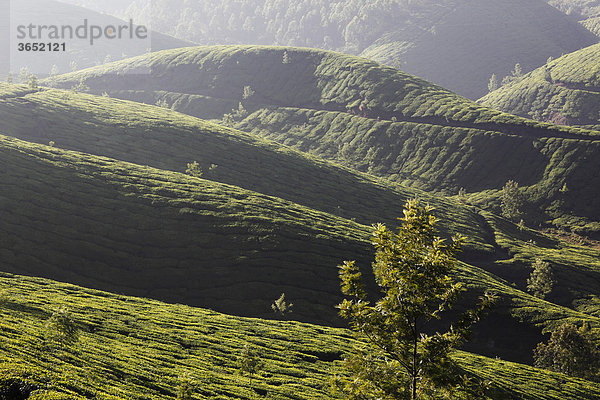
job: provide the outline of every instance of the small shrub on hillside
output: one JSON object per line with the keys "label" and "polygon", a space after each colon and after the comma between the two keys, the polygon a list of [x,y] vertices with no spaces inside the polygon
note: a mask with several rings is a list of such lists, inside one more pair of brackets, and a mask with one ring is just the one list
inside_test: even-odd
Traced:
{"label": "small shrub on hillside", "polygon": [[168,103],[165,99],[159,99],[155,104],[156,106],[167,109],[170,109],[170,107]]}
{"label": "small shrub on hillside", "polygon": [[250,377],[250,382],[254,375],[261,371],[264,366],[264,362],[260,354],[256,351],[251,349],[247,343],[243,348],[238,359],[238,364],[241,375],[248,374]]}
{"label": "small shrub on hillside", "polygon": [[64,308],[57,309],[48,320],[45,327],[46,328],[45,335],[50,342],[63,346],[68,346],[74,344],[79,338],[79,330],[71,314]]}
{"label": "small shrub on hillside", "polygon": [[245,86],[243,90],[243,94],[242,98],[245,100],[246,100],[252,97],[255,93],[255,91],[249,86]]}
{"label": "small shrub on hillside", "polygon": [[38,89],[39,86],[38,79],[35,75],[32,74],[28,77],[27,84],[30,89]]}
{"label": "small shrub on hillside", "polygon": [[189,163],[187,165],[186,174],[195,177],[200,178],[203,174],[203,172],[199,165],[197,161],[193,161],[195,162]]}
{"label": "small shrub on hillside", "polygon": [[498,89],[498,80],[495,74],[492,74],[488,84],[488,91],[491,92],[496,91],[494,90]]}
{"label": "small shrub on hillside", "polygon": [[77,85],[74,85],[71,89],[73,92],[78,93],[86,93],[90,91],[90,87],[85,83],[85,79],[83,78],[81,78]]}

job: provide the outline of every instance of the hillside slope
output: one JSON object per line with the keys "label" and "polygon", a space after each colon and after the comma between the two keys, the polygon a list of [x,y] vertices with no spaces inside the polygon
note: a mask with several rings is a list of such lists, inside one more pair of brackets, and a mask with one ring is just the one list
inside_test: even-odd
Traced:
{"label": "hillside slope", "polygon": [[546,0],[548,4],[549,4],[568,15],[571,18],[577,21],[597,36],[600,36],[600,1],[596,0]]}
{"label": "hillside slope", "polygon": [[[206,307],[232,314],[263,317],[272,316],[270,305],[283,291],[295,305],[293,319],[339,325],[334,306],[341,300],[336,266],[346,259],[355,259],[368,274],[372,251],[368,242],[369,230],[366,226],[269,196],[180,174],[1,137],[0,150],[0,181],[7,190],[0,193],[0,255],[3,271],[45,277],[110,291]],[[473,265],[462,264],[457,276],[471,288],[465,302],[488,288],[500,294],[501,303],[489,320],[481,324],[469,349],[478,353],[531,363],[531,350],[542,338],[541,332],[563,321],[588,321],[594,330],[600,330],[599,292],[600,270],[597,251],[570,246],[532,231],[521,232],[512,224],[491,215],[481,215],[494,231],[493,244],[498,246],[498,254],[472,259]],[[522,292],[531,259],[541,256],[552,263],[558,281],[549,304]],[[509,258],[497,259],[505,251]]]}
{"label": "hillside slope", "polygon": [[[328,379],[335,374],[342,373],[341,360],[354,343],[349,331],[314,325],[233,317],[206,310],[111,294],[41,279],[2,274],[0,280],[2,322],[0,326],[0,390],[26,398],[35,390],[33,398],[80,399],[94,397],[106,399],[156,399],[175,398],[183,377],[195,382],[194,398],[210,398],[231,399],[262,397],[284,399],[338,398],[328,391]],[[488,393],[492,399],[559,400],[570,398],[590,400],[600,397],[600,385],[514,363],[458,352],[453,356],[469,375],[489,380],[492,388]],[[61,308],[67,309],[80,330],[79,340],[72,346],[63,348],[49,347],[46,323],[53,312]],[[252,378],[239,375],[238,360],[245,344],[258,353],[265,364],[261,371]]]}
{"label": "hillside slope", "polygon": [[225,312],[252,315],[269,314],[271,302],[283,292],[298,300],[297,319],[331,320],[338,291],[336,266],[346,257],[364,259],[368,252],[367,227],[276,198],[213,182],[109,159],[60,150],[2,137],[1,142],[0,178],[5,189],[0,195],[2,220],[1,255],[4,270],[52,278],[107,290],[220,309]]}
{"label": "hillside slope", "polygon": [[166,109],[108,98],[57,90],[33,90],[21,85],[0,84],[0,132],[23,140],[45,144],[53,142],[56,147],[84,152],[177,172],[184,172],[188,162],[197,161],[203,170],[203,178],[233,185],[284,199],[367,225],[383,222],[394,225],[407,199],[417,197],[435,206],[444,222],[444,232],[448,237],[453,232],[460,232],[469,237],[468,248],[474,252],[493,252],[488,229],[480,216],[457,202],[429,195],[421,191],[408,188],[350,170],[249,134],[213,124]]}
{"label": "hillside slope", "polygon": [[155,29],[171,35],[205,45],[234,44],[257,44],[314,47],[360,55],[391,65],[400,65],[403,70],[425,78],[467,97],[475,99],[486,93],[488,80],[493,73],[501,77],[509,74],[517,62],[527,71],[541,65],[550,56],[556,57],[597,42],[597,38],[573,20],[541,1],[535,0],[446,0],[406,1],[358,0],[346,1],[312,0],[272,2],[261,0],[239,2],[234,0],[202,1],[192,3],[181,0],[159,0],[148,3],[123,2],[115,6],[79,0],[68,0],[73,3],[81,4],[121,15],[131,13],[151,18]]}
{"label": "hillside slope", "polygon": [[[83,79],[93,92],[150,103],[161,102],[179,111],[204,118],[223,118],[224,122],[246,131],[343,164],[356,169],[419,188],[453,194],[463,187],[468,192],[485,192],[478,205],[498,210],[498,190],[509,180],[515,180],[525,187],[531,203],[527,222],[536,226],[541,223],[592,233],[600,231],[597,217],[600,205],[590,170],[597,170],[598,132],[538,123],[478,105],[435,85],[365,59],[328,52],[290,48],[218,46],[166,51],[54,78],[46,83],[67,88]],[[119,71],[129,70],[146,63],[152,64],[153,75],[134,77],[119,75]],[[559,191],[566,184],[571,191]]]}
{"label": "hillside slope", "polygon": [[586,126],[595,129],[600,128],[600,66],[600,45],[594,45],[554,60],[539,68],[514,83],[502,87],[479,100],[482,104],[516,114],[540,120],[552,121],[566,125]]}

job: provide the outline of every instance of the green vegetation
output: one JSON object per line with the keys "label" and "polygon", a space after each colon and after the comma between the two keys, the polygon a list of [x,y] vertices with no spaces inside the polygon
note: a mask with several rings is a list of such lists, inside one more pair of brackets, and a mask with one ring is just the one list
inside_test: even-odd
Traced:
{"label": "green vegetation", "polygon": [[464,341],[472,324],[492,301],[487,298],[478,310],[470,310],[445,333],[428,334],[432,322],[441,319],[442,315],[451,308],[462,288],[461,283],[454,283],[450,277],[457,264],[455,257],[460,248],[463,237],[455,236],[449,246],[437,234],[435,226],[436,220],[429,206],[421,206],[414,200],[406,203],[397,235],[381,224],[373,228],[372,242],[376,250],[373,271],[375,280],[384,296],[372,306],[368,300],[361,273],[354,261],[346,261],[340,268],[342,292],[352,299],[345,299],[338,307],[342,317],[349,320],[350,327],[357,332],[357,336],[367,342],[367,346],[362,345],[351,358],[346,360],[346,367],[351,374],[350,380],[336,384],[351,399],[377,398],[400,399],[418,399],[439,397],[443,393],[458,399],[461,392],[466,391],[459,374],[449,357],[452,349]]}
{"label": "green vegetation", "polygon": [[[473,337],[461,350],[532,364],[534,347],[564,323],[587,327],[590,340],[600,343],[600,250],[571,244],[527,227],[552,224],[588,233],[600,232],[596,178],[588,174],[596,165],[600,133],[527,120],[478,105],[425,81],[361,58],[308,49],[224,46],[167,51],[45,80],[66,90],[0,84],[0,132],[23,140],[0,135],[0,176],[4,189],[0,194],[0,267],[11,273],[36,275],[118,293],[184,303],[237,315],[274,318],[273,310],[289,309],[288,296],[295,304],[291,319],[340,326],[333,306],[341,301],[336,265],[350,256],[363,268],[351,271],[366,277],[366,300],[378,292],[370,269],[369,225],[378,221],[391,226],[406,200],[414,197],[438,209],[444,239],[460,232],[468,236],[464,254],[452,266],[451,280],[463,282],[466,290],[450,313],[459,319],[488,289],[498,294],[498,306],[473,329]],[[64,285],[60,295],[69,299],[82,293],[85,304],[53,298],[40,316],[43,328],[29,321],[34,339],[60,331],[56,323],[45,325],[55,310],[69,310],[66,326],[76,327],[77,340],[31,349],[20,338],[0,351],[12,351],[7,370],[35,369],[35,373],[20,375],[19,387],[101,397],[129,397],[232,398],[327,398],[327,377],[334,375],[344,382],[343,360],[358,343],[350,340],[348,331],[277,321],[247,320],[189,308],[102,294],[113,302],[89,306],[97,292]],[[441,359],[452,361],[475,392],[489,386],[488,397],[537,399],[597,397],[597,385],[528,367],[454,351],[433,333],[449,330],[446,325],[424,333],[439,345]],[[555,284],[546,301],[527,293],[532,264],[539,259],[551,264]],[[493,214],[502,212],[503,186],[512,179],[527,199],[520,224]],[[133,77],[119,72],[149,63],[156,74]],[[296,355],[285,352],[292,336],[292,343],[311,343],[311,350]],[[177,111],[218,120],[227,114],[228,123],[247,132],[220,126]],[[16,299],[0,295],[0,304],[28,304],[38,294]],[[83,81],[99,97],[67,90]],[[109,347],[113,367],[101,369]],[[142,319],[151,325],[147,334],[135,322]],[[122,311],[135,301],[145,305],[140,309]],[[117,324],[111,340],[101,331]],[[245,367],[251,378],[232,377]],[[172,309],[183,310],[184,319],[170,315]],[[116,315],[97,317],[97,308]],[[15,334],[0,328],[0,339]],[[113,99],[120,96],[150,104]],[[60,148],[34,144],[56,142]],[[143,351],[136,351],[140,344],[153,344]],[[164,351],[163,343],[180,343]],[[10,306],[22,313],[26,306]]]}
{"label": "green vegetation", "polygon": [[534,358],[536,366],[569,375],[589,379],[596,380],[600,379],[599,373],[600,365],[600,351],[589,335],[589,328],[586,324],[579,328],[571,324],[563,324],[553,331],[548,343],[539,343],[534,352]]}
{"label": "green vegetation", "polygon": [[551,268],[549,263],[545,262],[540,259],[536,259],[532,266],[533,271],[527,281],[527,290],[535,296],[544,299],[552,290],[553,285],[555,284]]}
{"label": "green vegetation", "polygon": [[511,180],[509,180],[502,189],[501,194],[501,201],[502,215],[507,218],[511,220],[515,221],[522,216],[522,208],[525,204],[525,200],[519,188],[518,183]]}
{"label": "green vegetation", "polygon": [[0,136],[0,171],[5,189],[0,193],[2,226],[0,232],[3,270],[53,278],[107,290],[217,308],[227,313],[271,317],[270,304],[283,290],[297,301],[294,317],[303,320],[332,322],[335,312],[333,306],[338,301],[336,264],[349,253],[361,258],[368,246],[364,241],[369,230],[363,225],[270,196],[185,175],[25,142]]}
{"label": "green vegetation", "polygon": [[0,132],[28,141],[47,144],[50,139],[61,147],[172,171],[183,172],[189,162],[196,159],[205,178],[278,197],[348,219],[353,218],[366,226],[378,222],[392,223],[398,214],[398,207],[409,198],[418,197],[438,208],[444,221],[450,222],[443,229],[447,237],[456,232],[462,232],[469,237],[468,247],[478,251],[490,251],[494,249],[487,241],[487,232],[476,213],[467,208],[458,206],[456,201],[436,197],[336,165],[246,133],[229,129],[165,109],[108,98],[55,90],[32,91],[23,86],[1,84],[0,89]]}
{"label": "green vegetation", "polygon": [[[233,399],[261,397],[283,399],[332,398],[327,383],[331,374],[342,374],[342,359],[355,343],[348,330],[290,322],[233,317],[207,310],[102,292],[41,279],[1,274],[0,285],[3,294],[0,309],[0,392],[19,388],[33,399],[80,399],[94,397],[105,399],[161,399],[182,397],[181,388],[185,380],[191,381],[192,399],[209,398]],[[526,399],[562,400],[565,396],[585,400],[592,400],[600,395],[600,388],[597,384],[526,366],[460,352],[453,355],[460,365],[473,376],[489,379],[498,399],[516,396]],[[73,319],[81,329],[78,345],[48,352],[41,344],[45,335],[45,323],[55,308],[68,308]],[[240,379],[238,359],[246,344],[260,353],[265,366],[253,376],[251,385],[248,378]]]}
{"label": "green vegetation", "polygon": [[289,303],[285,301],[285,293],[282,293],[280,297],[274,301],[274,302],[271,306],[272,310],[280,317],[284,317],[285,315],[290,313],[293,312],[293,308],[294,304],[293,303]]}
{"label": "green vegetation", "polygon": [[600,108],[599,103],[600,89],[600,77],[597,70],[597,66],[600,61],[600,45],[594,45],[584,49],[568,54],[558,59],[550,61],[545,65],[528,74],[524,79],[503,87],[479,100],[482,104],[534,119],[567,125],[584,126],[595,129],[600,128]]}
{"label": "green vegetation", "polygon": [[[360,58],[315,50],[246,46],[220,46],[159,52],[147,57],[140,57],[77,73],[60,76],[45,82],[66,88],[83,78],[95,93],[109,92],[113,96],[154,103],[157,97],[168,97],[173,101],[174,109],[204,118],[219,118],[228,113],[227,124],[262,137],[370,174],[424,190],[453,194],[463,187],[478,206],[500,212],[501,189],[508,180],[518,181],[529,202],[524,218],[531,226],[552,225],[586,234],[599,232],[598,213],[600,206],[596,190],[600,185],[587,171],[598,169],[598,133],[569,127],[559,127],[524,119],[483,107],[417,78]],[[134,80],[124,76],[114,79],[119,72],[148,62],[157,73],[148,79]],[[231,113],[231,109],[238,109],[247,85],[256,93],[243,103],[244,113]],[[291,67],[280,62],[285,52],[295,60]],[[186,79],[188,71],[194,71],[195,80]],[[566,183],[571,191],[559,191]],[[263,191],[260,187],[249,187],[254,190]]]}
{"label": "green vegetation", "polygon": [[[361,266],[368,263],[368,227],[363,225],[273,197],[181,174],[1,137],[0,169],[4,184],[12,189],[0,193],[2,219],[1,248],[3,270],[43,276],[106,290],[208,307],[234,314],[272,318],[271,303],[283,292],[295,301],[293,319],[338,324],[333,305],[340,301],[336,265],[351,255]],[[514,259],[497,259],[503,253],[471,253],[474,265],[482,264],[490,273],[471,265],[461,264],[456,274],[474,296],[490,288],[501,294],[502,305],[494,316],[504,320],[502,338],[497,338],[498,328],[487,330],[485,323],[481,324],[481,332],[469,349],[527,362],[522,353],[541,340],[540,331],[559,321],[586,320],[597,330],[595,315],[599,315],[598,288],[594,283],[600,270],[597,251],[566,245],[528,230],[522,232],[505,220],[473,213],[473,220],[484,224],[484,233],[493,248],[499,244],[514,255]],[[552,306],[514,288],[495,274],[523,283],[530,272],[521,261],[541,256],[553,263],[558,280]],[[489,346],[490,336],[498,342]],[[457,212],[463,206],[453,202]],[[526,243],[535,240],[535,246]]]}
{"label": "green vegetation", "polygon": [[600,28],[598,16],[600,12],[600,2],[597,0],[546,0],[547,3],[553,6],[566,14],[570,17],[577,20],[585,27],[593,33],[600,37]]}

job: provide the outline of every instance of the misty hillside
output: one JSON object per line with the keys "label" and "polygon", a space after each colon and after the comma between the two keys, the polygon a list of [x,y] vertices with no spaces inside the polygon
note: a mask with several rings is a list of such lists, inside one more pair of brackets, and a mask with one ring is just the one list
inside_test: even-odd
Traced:
{"label": "misty hillside", "polygon": [[516,114],[539,120],[552,122],[563,125],[582,126],[597,130],[600,126],[600,74],[598,67],[600,60],[600,45],[594,45],[554,60],[528,74],[524,77],[489,94],[478,101],[482,104]]}
{"label": "misty hillside", "polygon": [[[121,40],[111,41],[99,41],[91,47],[88,42],[83,40],[70,40],[68,48],[68,52],[64,54],[47,54],[42,63],[35,53],[29,54],[20,51],[18,59],[13,55],[12,68],[7,57],[0,58],[0,75],[3,81],[8,72],[12,72],[16,79],[22,66],[41,76],[49,75],[54,64],[57,68],[55,73],[65,73],[74,70],[99,65],[111,60],[117,60],[146,53],[152,50],[156,51],[160,50],[183,47],[193,45],[188,41],[179,39],[157,32],[150,32],[149,48],[143,47],[135,43]],[[68,23],[75,27],[79,26],[87,19],[89,23],[102,26],[111,25],[116,26],[130,23],[108,15],[97,13],[84,8],[52,0],[22,0],[12,3],[10,12],[14,24],[18,22],[26,25],[30,23],[47,24],[54,19],[62,24]],[[47,69],[41,70],[43,65]],[[8,36],[4,40],[8,40]]]}
{"label": "misty hillside", "polygon": [[600,1],[596,0],[547,0],[547,3],[553,6],[563,12],[571,18],[578,21],[582,25],[596,35],[600,37]]}
{"label": "misty hillside", "polygon": [[[597,42],[597,38],[575,21],[541,1],[535,0],[433,0],[410,2],[397,0],[341,1],[283,1],[279,2],[220,0],[216,2],[199,1],[193,3],[169,0],[146,3],[130,2],[126,11],[153,21],[153,29],[183,39],[206,45],[219,44],[252,44],[298,46],[328,49],[364,56],[395,67],[429,80],[469,98],[475,99],[485,94],[490,75],[507,76],[517,62],[527,71],[537,68],[550,56],[556,57]],[[75,0],[71,1],[120,15],[126,5],[100,5]]]}

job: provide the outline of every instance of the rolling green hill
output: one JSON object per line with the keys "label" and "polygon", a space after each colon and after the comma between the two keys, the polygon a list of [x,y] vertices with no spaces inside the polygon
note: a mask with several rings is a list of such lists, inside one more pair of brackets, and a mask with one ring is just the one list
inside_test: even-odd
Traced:
{"label": "rolling green hill", "polygon": [[[534,225],[549,224],[586,233],[599,233],[597,185],[588,171],[597,169],[600,133],[534,122],[478,105],[437,86],[404,73],[361,58],[321,51],[289,48],[217,46],[165,51],[58,77],[46,83],[66,88],[82,80],[96,93],[106,92],[112,96],[151,103],[161,102],[179,111],[203,118],[223,118],[223,114],[235,109],[224,121],[240,129],[380,177],[422,189],[454,194],[462,187],[469,193],[481,193],[470,197],[480,206],[499,210],[498,190],[510,179],[517,181],[524,187],[530,201],[527,222]],[[153,75],[132,77],[118,73],[148,63],[153,66]],[[570,190],[560,191],[565,185]]]}
{"label": "rolling green hill", "polygon": [[[258,397],[284,399],[337,398],[328,391],[327,383],[331,375],[341,373],[341,360],[354,343],[348,331],[320,326],[280,321],[270,321],[226,316],[212,311],[111,294],[41,279],[2,274],[0,278],[0,355],[0,392],[10,394],[16,398],[45,399],[82,399],[92,397],[102,399],[156,399],[175,398],[183,376],[193,380],[196,386],[193,398],[239,399]],[[490,399],[560,400],[567,398],[590,400],[600,397],[600,387],[596,384],[510,362],[458,352],[453,356],[466,372],[491,382]],[[66,349],[49,345],[46,323],[54,311],[61,308],[66,308],[79,327],[79,340]],[[239,375],[237,361],[245,345],[259,353],[265,363],[263,369],[252,378]]]}
{"label": "rolling green hill", "polygon": [[403,70],[432,81],[469,98],[475,99],[486,93],[488,80],[493,73],[501,77],[509,74],[517,62],[527,71],[540,66],[550,56],[556,57],[597,42],[597,38],[573,20],[541,1],[533,0],[428,0],[424,1],[372,0],[331,1],[327,0],[277,1],[254,0],[241,2],[233,0],[186,2],[182,0],[157,0],[150,3],[123,2],[117,5],[78,0],[68,1],[121,15],[125,13],[144,16],[153,20],[153,27],[159,31],[204,45],[247,44],[302,46],[340,51],[363,56],[391,65],[400,65]]}
{"label": "rolling green hill", "polygon": [[554,60],[527,75],[522,79],[500,88],[479,100],[482,104],[539,120],[553,121],[566,125],[584,126],[594,129],[600,129],[600,71],[598,67],[600,60],[600,45],[594,45]]}
{"label": "rolling green hill", "polygon": [[207,179],[237,186],[287,200],[368,225],[378,222],[394,224],[406,200],[417,196],[438,208],[442,219],[448,221],[445,233],[461,232],[469,237],[469,249],[478,252],[492,252],[488,230],[477,214],[454,201],[433,196],[339,166],[246,133],[220,126],[166,109],[120,100],[58,90],[33,90],[21,85],[0,84],[0,132],[20,139],[43,144],[54,142],[56,147],[94,154],[177,172],[185,172],[187,163],[194,161],[199,162]]}
{"label": "rolling green hill", "polygon": [[[239,315],[270,317],[270,304],[282,291],[296,304],[295,319],[336,323],[334,305],[340,299],[336,267],[343,259],[355,259],[367,270],[371,254],[366,226],[274,197],[176,173],[3,137],[0,149],[0,178],[6,190],[0,194],[3,225],[0,237],[3,271],[46,277],[116,292],[202,306]],[[570,245],[529,230],[519,231],[512,223],[455,202],[424,195],[423,199],[439,207],[447,231],[476,234],[470,245],[479,251],[465,253],[459,276],[471,288],[470,297],[490,287],[501,294],[502,302],[493,317],[481,325],[470,350],[529,363],[531,348],[542,339],[540,332],[564,320],[588,320],[596,330],[600,304],[598,251]],[[208,136],[202,143],[210,150],[222,135],[220,152],[236,152],[236,143],[252,137],[161,108],[56,90],[32,92],[21,85],[8,86],[4,98],[13,121],[16,125],[19,107],[29,104],[29,120],[45,121],[43,107],[65,107],[64,113],[87,123],[86,127],[60,125],[57,118],[54,130],[63,144],[96,143],[98,153],[110,151],[122,158],[135,157],[159,158],[163,146],[135,144],[136,129],[147,134],[146,141],[151,143],[150,128],[140,129],[145,124],[165,123],[164,127],[152,126],[166,134],[174,147],[179,140],[193,150],[194,144],[176,126],[187,124],[192,132]],[[542,302],[523,292],[531,261],[538,256],[551,262],[559,279],[549,303]],[[356,177],[362,176],[322,163],[321,171]],[[386,190],[383,180],[379,188],[381,196],[403,196]],[[242,151],[248,156],[261,148],[256,142]],[[310,163],[304,160],[295,172],[310,171]],[[314,201],[308,197],[326,197],[324,191],[314,195],[308,190],[306,203]],[[366,179],[362,182],[367,192],[378,188]],[[118,129],[123,115],[128,115],[127,129]],[[356,202],[371,200],[360,192],[354,194]],[[249,171],[247,163],[245,171],[231,169],[231,177]],[[347,195],[343,192],[329,194],[333,199]],[[67,94],[71,106],[59,102]],[[262,161],[269,161],[269,152],[264,151]],[[355,180],[345,184],[361,187]],[[502,321],[502,334],[499,334],[498,321]],[[299,152],[286,151],[299,158]],[[272,150],[274,155],[285,150]],[[120,137],[117,145],[110,143]]]}

